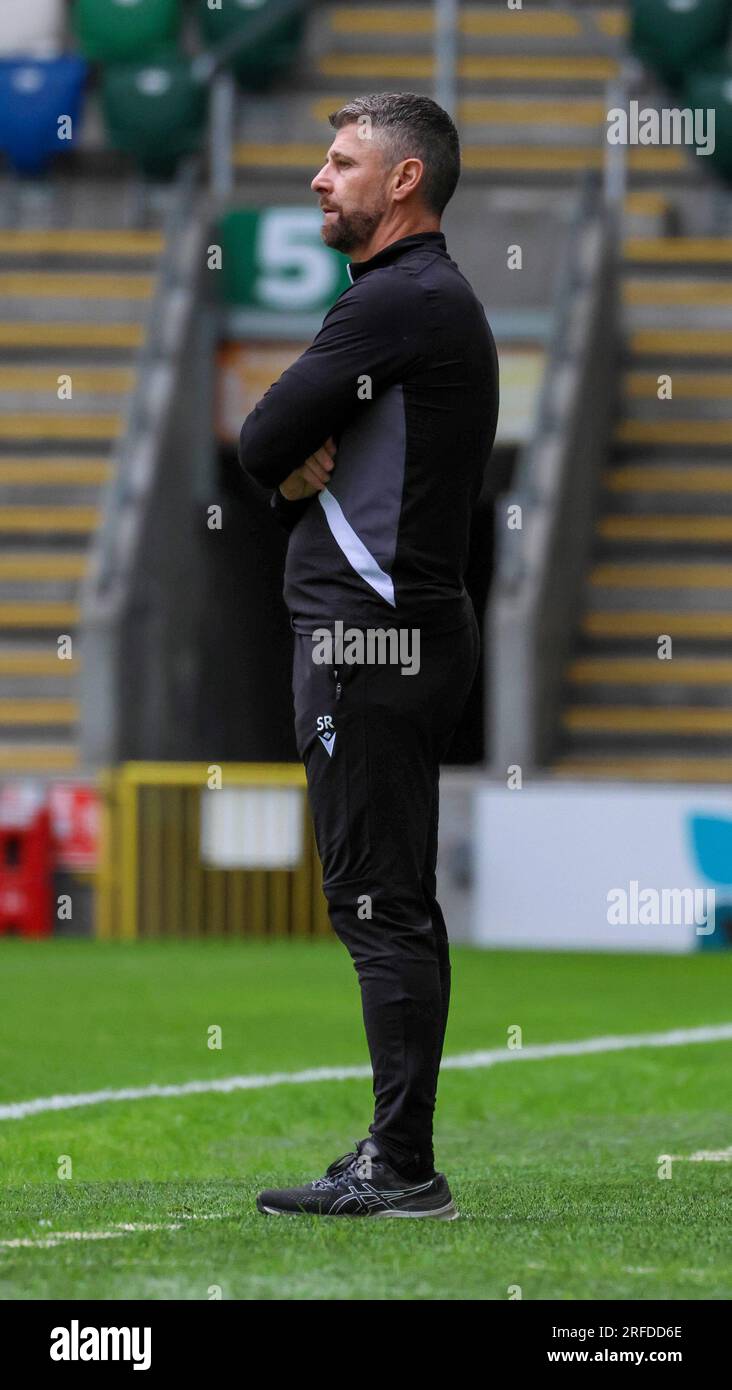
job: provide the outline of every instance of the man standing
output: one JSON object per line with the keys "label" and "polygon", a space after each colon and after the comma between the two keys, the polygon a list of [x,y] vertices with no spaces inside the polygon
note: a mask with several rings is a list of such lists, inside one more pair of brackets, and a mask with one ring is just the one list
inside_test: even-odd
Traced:
{"label": "man standing", "polygon": [[458,133],[448,114],[428,97],[398,92],[353,100],[329,118],[337,134],[312,185],[324,214],[323,241],[351,257],[348,286],[328,313],[314,342],[268,391],[242,426],[239,455],[242,468],[274,491],[271,504],[290,533],[284,592],[295,636],[293,687],[297,749],[303,760],[331,923],[354,959],[374,1077],[375,1112],[369,1135],[318,1179],[300,1187],[262,1192],[256,1201],[261,1212],[451,1218],[457,1215],[445,1176],[435,1172],[432,1142],[433,1112],[450,995],[448,938],[436,891],[439,766],[468,697],[479,659],[479,629],[464,583],[471,516],[493,444],[499,407],[496,347],[481,304],[448,253],[439,219],[460,178]]}

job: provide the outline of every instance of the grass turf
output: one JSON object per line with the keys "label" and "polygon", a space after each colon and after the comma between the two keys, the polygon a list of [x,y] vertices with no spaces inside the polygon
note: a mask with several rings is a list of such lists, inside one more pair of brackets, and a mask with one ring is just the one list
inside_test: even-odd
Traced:
{"label": "grass turf", "polygon": [[[209,1298],[215,1288],[227,1299],[507,1299],[516,1284],[527,1299],[727,1299],[730,1295],[730,1164],[675,1162],[671,1180],[658,1178],[657,1156],[730,1146],[729,1041],[696,1045],[518,1062],[481,1070],[446,1072],[441,1080],[436,1133],[437,1161],[448,1174],[462,1217],[451,1223],[264,1218],[253,1207],[258,1187],[310,1179],[366,1132],[371,1107],[370,1082],[359,1080],[101,1104],[0,1122],[0,1241],[115,1230],[115,1223],[177,1224],[177,1229],[128,1231],[108,1239],[64,1241],[50,1248],[0,1246],[0,1298]],[[7,941],[0,942],[3,1006],[0,1028],[0,1102],[78,1091],[365,1062],[356,975],[338,943],[147,942],[136,944]],[[524,1045],[730,1022],[732,957],[722,954],[675,957],[485,952],[454,950],[454,1000],[446,1053],[504,1046],[510,1026],[521,1026]],[[207,1047],[210,1026],[222,1027],[222,1050]],[[72,1179],[56,1176],[62,1154],[73,1161]]]}

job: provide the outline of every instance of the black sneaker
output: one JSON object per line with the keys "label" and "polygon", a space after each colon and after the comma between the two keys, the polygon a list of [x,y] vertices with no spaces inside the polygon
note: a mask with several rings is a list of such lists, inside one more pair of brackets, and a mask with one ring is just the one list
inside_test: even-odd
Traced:
{"label": "black sneaker", "polygon": [[329,1165],[325,1176],[301,1187],[265,1190],[257,1196],[257,1209],[264,1214],[310,1214],[324,1216],[377,1217],[455,1219],[458,1215],[445,1176],[439,1172],[434,1178],[418,1183],[403,1178],[387,1163],[375,1141],[369,1138],[358,1142],[355,1151]]}

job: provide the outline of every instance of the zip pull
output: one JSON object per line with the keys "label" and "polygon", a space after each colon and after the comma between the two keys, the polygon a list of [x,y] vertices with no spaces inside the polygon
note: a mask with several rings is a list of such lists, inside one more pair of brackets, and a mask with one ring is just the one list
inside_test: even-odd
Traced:
{"label": "zip pull", "polygon": [[339,670],[338,668],[334,668],[333,674],[336,682],[335,691],[335,697],[336,701],[339,701],[341,697],[341,691],[342,689],[340,681],[338,680]]}

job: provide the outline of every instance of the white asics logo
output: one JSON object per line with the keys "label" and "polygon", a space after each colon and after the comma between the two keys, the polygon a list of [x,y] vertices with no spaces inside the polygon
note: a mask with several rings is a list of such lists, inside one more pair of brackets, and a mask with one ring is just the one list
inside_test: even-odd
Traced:
{"label": "white asics logo", "polygon": [[319,738],[328,755],[332,757],[336,734],[333,725],[333,718],[329,715],[318,716],[316,720],[316,726]]}

